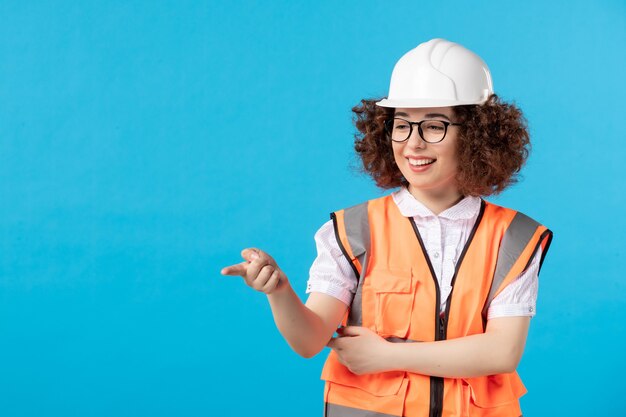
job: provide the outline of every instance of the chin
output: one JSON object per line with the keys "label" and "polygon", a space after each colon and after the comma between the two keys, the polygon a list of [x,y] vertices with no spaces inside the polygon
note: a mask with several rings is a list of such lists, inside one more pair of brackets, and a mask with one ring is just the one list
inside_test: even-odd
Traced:
{"label": "chin", "polygon": [[427,190],[431,190],[436,187],[436,185],[431,183],[425,182],[419,182],[415,181],[417,182],[410,182],[409,185],[409,189],[414,188],[412,189],[418,190],[422,190],[426,191]]}

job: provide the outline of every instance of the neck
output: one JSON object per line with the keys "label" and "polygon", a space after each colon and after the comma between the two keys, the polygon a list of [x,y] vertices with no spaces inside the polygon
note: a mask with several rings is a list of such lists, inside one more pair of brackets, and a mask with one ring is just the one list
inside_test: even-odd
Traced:
{"label": "neck", "polygon": [[408,189],[410,193],[436,215],[438,215],[442,212],[458,203],[464,197],[456,188],[442,190],[440,189],[417,189],[410,185],[409,184]]}

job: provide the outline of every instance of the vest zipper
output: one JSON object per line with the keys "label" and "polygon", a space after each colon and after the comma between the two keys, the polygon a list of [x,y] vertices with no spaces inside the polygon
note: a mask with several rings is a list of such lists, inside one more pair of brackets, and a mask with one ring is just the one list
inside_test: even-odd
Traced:
{"label": "vest zipper", "polygon": [[[409,219],[417,238],[428,266],[435,285],[436,293],[436,302],[435,341],[447,339],[447,322],[450,311],[450,306],[452,299],[452,293],[454,289],[454,283],[465,254],[471,243],[482,218],[485,208],[485,202],[481,198],[481,207],[475,223],[456,265],[455,272],[451,283],[452,289],[449,296],[443,316],[441,313],[441,295],[439,285],[434,270],[414,219],[411,216]],[[442,377],[436,377],[430,376],[430,410],[429,417],[442,417],[443,400],[444,380]]]}
{"label": "vest zipper", "polygon": [[[441,417],[442,414],[443,398],[444,381],[442,377],[431,377],[431,408],[430,417]],[[445,340],[445,321],[439,310],[440,310],[438,303],[437,314],[437,322],[436,320],[437,327],[435,340]],[[439,304],[439,288],[437,286],[438,300]]]}
{"label": "vest zipper", "polygon": [[445,338],[445,320],[444,316],[440,315],[440,336],[440,340],[444,340]]}
{"label": "vest zipper", "polygon": [[[450,313],[450,308],[452,301],[452,295],[454,291],[454,286],[456,279],[466,253],[473,239],[477,229],[482,219],[485,207],[485,202],[481,198],[481,205],[480,210],[474,225],[462,252],[457,261],[454,274],[451,281],[451,286],[452,288],[448,296],[446,307],[444,312],[439,312],[440,305],[439,303],[437,311],[439,315],[438,325],[439,335],[439,340],[447,340],[447,325]],[[441,417],[442,413],[443,397],[443,379],[441,379],[441,392],[439,395],[439,408],[434,416],[431,409],[431,417]],[[440,302],[439,288],[437,285],[437,302]],[[432,272],[432,267],[430,261],[427,257],[427,259]]]}
{"label": "vest zipper", "polygon": [[[441,294],[439,285],[432,265],[416,224],[412,217],[409,219],[422,250],[422,253],[426,261],[430,271],[431,276],[434,282],[436,292],[435,309],[435,332],[434,337],[436,341],[445,338],[445,332],[441,315]],[[443,399],[443,386],[444,382],[442,377],[430,376],[430,406],[429,417],[441,417],[442,413]]]}
{"label": "vest zipper", "polygon": [[[442,377],[437,377],[431,376],[431,397],[430,402],[431,408],[429,417],[441,417],[443,405],[443,397],[444,381]],[[445,340],[445,335],[444,319],[440,310],[440,289],[435,275],[432,274],[434,281],[435,279],[437,309],[436,307],[436,319],[435,340]],[[432,267],[430,264],[430,260],[428,260],[429,266]]]}

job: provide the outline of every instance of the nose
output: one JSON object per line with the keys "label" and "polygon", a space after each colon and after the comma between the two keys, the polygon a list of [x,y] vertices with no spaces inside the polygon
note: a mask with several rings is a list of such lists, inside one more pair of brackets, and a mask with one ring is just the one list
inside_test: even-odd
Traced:
{"label": "nose", "polygon": [[426,147],[426,143],[422,138],[419,133],[419,130],[417,126],[415,126],[409,137],[407,141],[407,146],[409,146],[412,148],[419,149],[424,148]]}

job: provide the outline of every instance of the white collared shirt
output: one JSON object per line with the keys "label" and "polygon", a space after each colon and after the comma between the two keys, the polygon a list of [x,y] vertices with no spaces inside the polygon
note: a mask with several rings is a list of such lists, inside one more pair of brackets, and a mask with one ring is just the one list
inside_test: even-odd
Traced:
{"label": "white collared shirt", "polygon": [[[452,288],[451,284],[456,264],[474,225],[480,210],[481,201],[479,197],[467,196],[455,205],[436,215],[411,195],[405,186],[391,195],[403,216],[413,217],[433,267],[441,292],[441,309],[444,310]],[[332,220],[328,220],[314,235],[318,254],[311,267],[306,293],[319,292],[332,296],[350,305],[357,286],[357,280],[350,264],[345,258],[336,240]],[[535,312],[538,284],[538,274],[541,252],[540,247],[529,267],[507,286],[492,301],[488,309],[488,318],[516,316],[534,316]]]}

